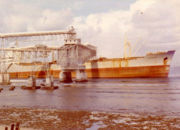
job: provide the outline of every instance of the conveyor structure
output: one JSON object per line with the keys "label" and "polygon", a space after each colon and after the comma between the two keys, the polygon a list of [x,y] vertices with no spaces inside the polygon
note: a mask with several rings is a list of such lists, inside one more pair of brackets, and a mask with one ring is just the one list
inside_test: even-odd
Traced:
{"label": "conveyor structure", "polygon": [[[86,61],[96,56],[96,47],[91,45],[85,45],[81,44],[81,40],[77,38],[76,39],[76,34],[75,30],[72,26],[68,31],[51,31],[45,32],[23,33],[18,33],[0,34],[0,40],[1,44],[0,53],[0,82],[1,84],[5,84],[9,83],[10,80],[8,74],[8,70],[11,66],[13,64],[32,64],[35,68],[37,63],[38,64],[43,64],[47,71],[48,72],[49,69],[52,63],[55,63],[59,65],[62,69],[59,77],[61,82],[70,82],[72,81],[71,74],[72,71],[76,71],[76,80],[78,81],[82,81],[86,80],[86,75],[84,69],[85,69],[83,65]],[[58,39],[60,35],[64,35],[64,44],[61,46],[52,47],[52,46],[41,44],[35,44],[38,42],[44,41],[48,39],[49,45],[51,42],[51,40]],[[6,47],[10,42],[14,42],[18,45],[18,42],[22,42],[25,41],[35,45],[27,47]],[[48,85],[51,81],[50,80],[51,78],[46,78]],[[46,73],[48,77],[51,77],[49,73]],[[32,75],[33,77],[33,72]]]}

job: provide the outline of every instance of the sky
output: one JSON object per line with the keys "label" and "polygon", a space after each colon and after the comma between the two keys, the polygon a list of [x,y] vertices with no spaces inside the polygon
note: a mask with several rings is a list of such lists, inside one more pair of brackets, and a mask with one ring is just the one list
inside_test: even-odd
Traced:
{"label": "sky", "polygon": [[65,30],[71,26],[75,28],[79,38],[81,38],[82,42],[86,44],[91,44],[97,47],[98,56],[107,57],[123,57],[124,43],[125,39],[130,42],[132,49],[132,56],[144,55],[149,52],[176,50],[176,52],[172,64],[174,66],[180,66],[180,12],[180,0],[89,0],[20,0],[0,0],[0,33],[27,32],[55,30]]}

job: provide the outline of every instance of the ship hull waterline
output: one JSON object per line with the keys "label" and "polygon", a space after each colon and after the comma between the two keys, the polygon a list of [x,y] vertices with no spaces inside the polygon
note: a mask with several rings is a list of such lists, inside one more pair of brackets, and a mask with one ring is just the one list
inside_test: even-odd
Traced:
{"label": "ship hull waterline", "polygon": [[[86,69],[85,71],[87,75],[88,78],[159,78],[168,77],[170,66],[168,65],[160,65],[156,66],[150,66],[132,67],[126,67],[108,68],[100,68]],[[46,72],[44,71],[34,71],[33,73],[31,72],[10,72],[10,79],[20,79],[27,78],[32,75],[33,75],[37,78],[45,78],[46,76]],[[50,70],[49,74],[50,73],[54,78],[59,78],[60,70]],[[76,76],[76,75],[75,71],[72,71],[72,77],[75,78]]]}

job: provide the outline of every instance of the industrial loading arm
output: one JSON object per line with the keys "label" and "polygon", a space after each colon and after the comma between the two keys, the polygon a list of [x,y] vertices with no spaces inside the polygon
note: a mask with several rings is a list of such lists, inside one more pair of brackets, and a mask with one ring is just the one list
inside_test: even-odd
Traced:
{"label": "industrial loading arm", "polygon": [[[69,72],[77,70],[77,72],[83,69],[83,65],[86,61],[95,56],[96,56],[96,47],[95,47],[91,45],[85,45],[81,44],[81,40],[76,38],[76,34],[75,30],[72,26],[68,31],[52,31],[38,32],[28,33],[30,32],[22,33],[14,33],[0,34],[1,46],[0,51],[1,61],[0,59],[1,69],[1,74],[3,74],[5,69],[3,69],[3,66],[7,66],[5,64],[5,60],[1,60],[4,59],[8,60],[7,54],[11,53],[11,60],[8,61],[11,65],[5,68],[10,68],[14,63],[18,64],[25,63],[25,61],[31,63],[35,63],[40,57],[39,53],[45,59],[45,63],[49,65],[49,63],[54,62],[56,62],[62,69],[61,73],[66,72],[70,73]],[[34,43],[33,39],[36,39],[36,41],[42,41],[46,41],[46,36],[50,37],[51,40],[56,39],[59,35],[63,35],[65,37],[64,41],[64,45],[60,47],[52,47],[44,45],[39,44],[34,46],[26,47],[20,47],[10,48],[4,47],[14,40],[17,44],[17,42],[25,40]],[[60,76],[61,81],[65,80]],[[50,61],[46,61],[50,59],[52,60]],[[53,55],[56,54],[56,56]]]}

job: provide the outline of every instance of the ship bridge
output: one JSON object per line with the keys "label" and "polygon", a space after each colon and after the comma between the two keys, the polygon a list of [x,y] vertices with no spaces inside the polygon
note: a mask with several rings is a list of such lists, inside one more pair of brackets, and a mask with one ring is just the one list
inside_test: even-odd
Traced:
{"label": "ship bridge", "polygon": [[[72,26],[69,30],[65,31],[54,31],[25,33],[16,33],[0,34],[0,41],[1,45],[0,52],[0,83],[5,83],[9,82],[9,76],[8,71],[14,63],[15,64],[30,64],[35,67],[31,68],[36,68],[37,63],[42,64],[46,69],[47,70],[50,68],[51,64],[56,64],[61,67],[61,72],[59,76],[61,82],[68,82],[72,81],[71,74],[72,71],[76,71],[76,80],[80,81],[86,79],[86,75],[85,73],[83,64],[88,60],[96,56],[96,47],[92,45],[85,45],[81,43],[81,39],[77,38],[75,29]],[[58,43],[61,35],[64,39],[64,44],[61,46],[49,46],[49,44],[53,41],[57,40]],[[19,43],[23,43],[24,42],[28,43],[27,42],[31,44],[31,46],[21,47],[20,48]],[[15,47],[7,47],[11,42],[15,42]],[[43,41],[49,42],[48,43],[48,45],[42,44],[39,43],[43,42]],[[46,75],[50,76],[50,72]]]}

